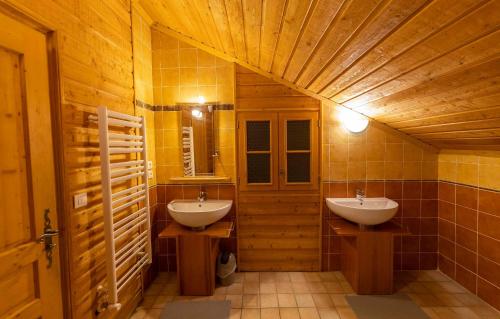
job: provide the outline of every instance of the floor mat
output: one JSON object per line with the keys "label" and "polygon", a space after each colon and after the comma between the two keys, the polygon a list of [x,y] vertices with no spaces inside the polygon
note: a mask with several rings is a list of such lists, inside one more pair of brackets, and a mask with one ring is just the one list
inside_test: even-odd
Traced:
{"label": "floor mat", "polygon": [[425,312],[405,294],[395,294],[393,295],[351,295],[345,297],[358,317],[360,319],[430,319]]}
{"label": "floor mat", "polygon": [[183,301],[181,302],[176,302],[168,303],[161,313],[160,319],[228,319],[230,314],[231,305],[230,301]]}

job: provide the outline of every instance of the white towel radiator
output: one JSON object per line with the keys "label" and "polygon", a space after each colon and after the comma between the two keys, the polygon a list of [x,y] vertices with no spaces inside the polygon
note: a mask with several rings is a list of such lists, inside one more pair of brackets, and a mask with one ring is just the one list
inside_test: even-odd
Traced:
{"label": "white towel radiator", "polygon": [[[110,308],[120,308],[119,293],[130,281],[138,275],[145,265],[151,263],[151,241],[149,203],[146,137],[146,125],[144,117],[138,117],[108,110],[105,106],[99,106],[98,111],[98,117],[90,116],[90,120],[97,120],[99,129],[100,158],[101,162],[102,188],[107,272],[107,284]],[[114,186],[120,184],[128,184],[124,190],[114,191]]]}
{"label": "white towel radiator", "polygon": [[183,152],[184,176],[195,176],[195,157],[193,129],[192,127],[187,127],[183,126],[182,129],[182,136]]}

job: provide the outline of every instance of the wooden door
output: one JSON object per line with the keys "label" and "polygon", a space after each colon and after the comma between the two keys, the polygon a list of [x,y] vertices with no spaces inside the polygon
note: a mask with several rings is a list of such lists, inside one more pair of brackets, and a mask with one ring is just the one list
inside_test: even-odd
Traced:
{"label": "wooden door", "polygon": [[243,191],[256,191],[277,190],[279,186],[278,177],[278,117],[277,113],[267,112],[248,112],[238,114],[238,144],[239,154],[238,158],[239,172],[239,188]]}
{"label": "wooden door", "polygon": [[[58,246],[52,248],[50,266],[44,243],[40,243],[36,240],[49,228],[49,218],[51,228],[57,229],[56,191],[51,130],[51,114],[49,94],[47,49],[45,35],[0,13],[0,147],[2,155],[0,159],[0,317],[39,318],[62,318],[61,285]],[[53,238],[53,243],[58,244],[57,238]]]}
{"label": "wooden door", "polygon": [[279,164],[280,185],[279,190],[316,190],[319,188],[318,145],[318,129],[319,125],[317,112],[279,112],[279,140],[280,148],[279,155],[280,159]]}

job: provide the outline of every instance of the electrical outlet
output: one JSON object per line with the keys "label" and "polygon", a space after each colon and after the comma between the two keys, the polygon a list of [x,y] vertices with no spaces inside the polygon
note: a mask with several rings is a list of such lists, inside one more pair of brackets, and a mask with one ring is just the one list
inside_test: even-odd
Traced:
{"label": "electrical outlet", "polygon": [[153,178],[153,171],[152,170],[148,170],[148,178],[151,179]]}
{"label": "electrical outlet", "polygon": [[87,193],[82,193],[74,195],[74,207],[75,209],[83,207],[87,205]]}
{"label": "electrical outlet", "polygon": [[153,167],[153,165],[152,161],[148,161],[147,164],[148,171],[149,169],[150,171]]}

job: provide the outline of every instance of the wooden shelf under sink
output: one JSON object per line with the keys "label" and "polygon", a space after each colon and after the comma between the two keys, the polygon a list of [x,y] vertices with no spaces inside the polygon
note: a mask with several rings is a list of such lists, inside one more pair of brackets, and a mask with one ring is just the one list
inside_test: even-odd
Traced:
{"label": "wooden shelf under sink", "polygon": [[373,228],[366,230],[361,230],[357,224],[354,224],[342,219],[336,219],[328,222],[329,226],[334,230],[335,234],[341,237],[341,270],[344,275],[351,285],[356,293],[361,294],[393,294],[393,256],[394,236],[409,235],[410,233],[397,224],[390,222],[374,226]]}
{"label": "wooden shelf under sink", "polygon": [[220,221],[208,226],[204,231],[194,231],[175,222],[170,223],[159,235],[159,238],[176,238],[177,273],[180,295],[199,296],[206,296],[213,295],[215,287],[215,280],[216,262],[219,251],[219,243],[221,238],[228,238],[233,228],[233,222],[224,222]]}
{"label": "wooden shelf under sink", "polygon": [[395,223],[390,221],[385,223],[373,226],[373,228],[366,230],[361,230],[357,224],[348,221],[343,219],[328,220],[329,227],[330,226],[338,236],[355,236],[362,232],[370,231],[371,232],[388,232],[394,235],[410,235],[410,231],[406,230],[399,225]]}
{"label": "wooden shelf under sink", "polygon": [[174,238],[178,236],[184,235],[195,236],[207,236],[213,238],[229,238],[230,234],[233,229],[233,222],[226,222],[220,221],[208,226],[205,230],[199,231],[194,231],[187,227],[183,226],[176,222],[171,222],[159,235],[160,238]]}

